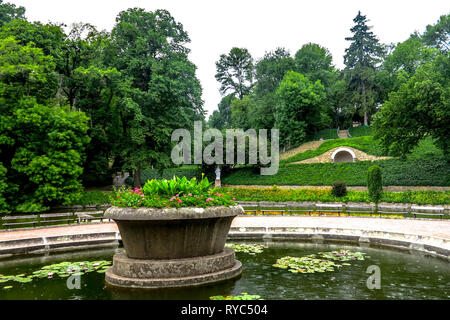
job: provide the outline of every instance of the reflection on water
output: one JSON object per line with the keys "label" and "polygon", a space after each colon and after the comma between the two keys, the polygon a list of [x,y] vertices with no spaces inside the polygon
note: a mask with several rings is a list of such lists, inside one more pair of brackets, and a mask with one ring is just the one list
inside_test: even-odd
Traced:
{"label": "reflection on water", "polygon": [[[243,273],[240,278],[218,284],[187,289],[167,289],[161,290],[125,289],[106,286],[103,274],[92,272],[81,276],[81,289],[67,289],[66,279],[55,278],[49,279],[35,279],[29,283],[0,283],[0,299],[78,299],[82,300],[107,299],[206,299],[214,295],[237,295],[242,293],[257,294],[266,299],[450,299],[450,270],[448,261],[424,255],[419,253],[375,247],[367,245],[358,246],[341,243],[320,243],[288,241],[278,241],[274,242],[264,242],[264,252],[255,256],[237,252],[236,257],[243,263]],[[271,266],[279,258],[285,256],[303,256],[322,251],[330,251],[339,249],[364,252],[370,257],[363,261],[352,261],[350,266],[344,266],[337,271],[311,274],[295,274]],[[77,251],[37,256],[32,255],[0,260],[0,274],[6,275],[29,274],[45,265],[64,261],[111,260],[114,253],[122,249],[114,247],[101,249]],[[381,288],[372,290],[367,288],[366,282],[369,275],[365,272],[370,265],[379,266],[381,273]],[[12,289],[2,289],[8,285],[13,285]]]}

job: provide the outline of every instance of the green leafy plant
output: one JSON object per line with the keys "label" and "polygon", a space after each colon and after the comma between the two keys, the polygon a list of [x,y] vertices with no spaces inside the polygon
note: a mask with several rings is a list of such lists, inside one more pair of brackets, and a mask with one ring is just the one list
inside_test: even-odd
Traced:
{"label": "green leafy plant", "polygon": [[159,208],[166,207],[198,207],[225,206],[236,205],[235,198],[228,194],[219,193],[215,188],[211,188],[211,184],[205,176],[199,182],[195,177],[190,180],[184,177],[182,178],[175,177],[169,180],[165,179],[148,181],[142,188],[123,188],[115,191],[115,196],[113,196],[111,201],[112,205],[122,207],[155,207]]}

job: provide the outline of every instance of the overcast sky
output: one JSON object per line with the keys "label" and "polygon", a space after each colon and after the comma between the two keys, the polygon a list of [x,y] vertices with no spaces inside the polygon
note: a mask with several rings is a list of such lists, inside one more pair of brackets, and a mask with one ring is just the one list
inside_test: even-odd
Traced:
{"label": "overcast sky", "polygon": [[440,16],[450,12],[450,1],[446,0],[293,0],[266,1],[262,0],[84,0],[4,0],[26,8],[26,16],[28,20],[46,22],[62,22],[69,25],[75,22],[88,22],[100,29],[111,30],[115,23],[115,18],[119,12],[131,7],[139,7],[152,11],[156,9],[167,9],[177,22],[181,22],[191,38],[189,46],[191,50],[190,59],[198,67],[197,74],[203,89],[204,108],[210,114],[216,109],[221,97],[218,90],[219,85],[215,79],[215,63],[221,54],[226,53],[234,46],[247,48],[255,59],[261,58],[265,52],[280,47],[288,49],[292,56],[304,44],[311,42],[317,43],[327,48],[333,54],[333,63],[339,68],[343,68],[343,55],[348,43],[344,38],[351,35],[349,30],[353,24],[353,20],[359,9],[369,20],[374,32],[382,43],[396,43],[406,40],[414,30],[422,32],[427,24],[434,24]]}

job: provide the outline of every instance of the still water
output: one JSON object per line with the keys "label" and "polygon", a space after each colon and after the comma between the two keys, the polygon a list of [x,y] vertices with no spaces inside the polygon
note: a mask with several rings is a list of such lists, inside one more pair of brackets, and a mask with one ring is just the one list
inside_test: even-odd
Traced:
{"label": "still water", "polygon": [[[390,249],[383,247],[361,246],[338,243],[311,243],[290,241],[264,242],[241,242],[242,243],[259,243],[265,246],[263,253],[252,255],[237,252],[235,257],[243,263],[243,272],[240,278],[219,284],[187,289],[154,290],[136,289],[122,289],[106,286],[103,273],[91,272],[81,276],[81,289],[68,289],[67,278],[54,277],[50,279],[35,279],[28,283],[7,282],[0,284],[0,300],[19,299],[35,300],[62,299],[96,300],[111,299],[207,299],[211,296],[220,295],[238,295],[244,292],[260,296],[264,299],[323,299],[450,299],[450,265],[448,260],[427,256],[420,253]],[[122,248],[105,248],[35,256],[31,255],[0,259],[0,274],[7,275],[30,274],[46,265],[67,261],[73,262],[78,261],[112,260],[113,254]],[[335,271],[309,274],[293,273],[272,266],[278,258],[286,256],[300,257],[319,252],[338,250],[340,249],[363,252],[367,255],[364,261],[351,261],[350,266],[342,267]],[[378,266],[380,271],[380,289],[368,289],[366,280],[372,275],[366,271],[370,266]],[[8,286],[13,288],[3,289]]]}

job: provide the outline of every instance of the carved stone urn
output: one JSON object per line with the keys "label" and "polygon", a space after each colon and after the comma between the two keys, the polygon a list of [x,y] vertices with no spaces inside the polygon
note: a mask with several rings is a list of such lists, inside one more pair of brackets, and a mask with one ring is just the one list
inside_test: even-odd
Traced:
{"label": "carved stone urn", "polygon": [[106,282],[111,285],[125,287],[156,288],[195,286],[223,281],[237,277],[242,273],[242,264],[236,260],[234,250],[224,247],[233,218],[244,212],[242,206],[219,206],[202,208],[193,207],[175,208],[148,208],[110,207],[105,213],[105,218],[112,219],[117,223],[126,253],[116,253],[113,258],[113,265],[105,274]]}

